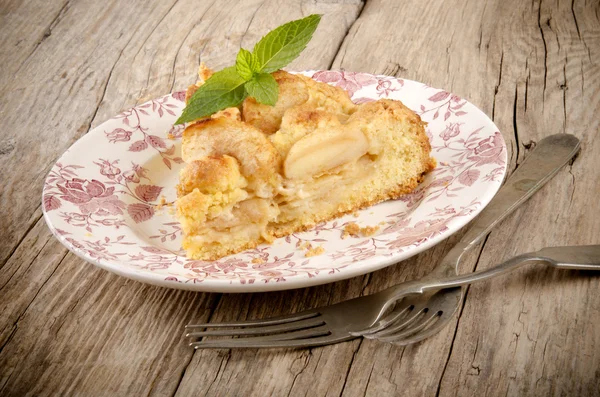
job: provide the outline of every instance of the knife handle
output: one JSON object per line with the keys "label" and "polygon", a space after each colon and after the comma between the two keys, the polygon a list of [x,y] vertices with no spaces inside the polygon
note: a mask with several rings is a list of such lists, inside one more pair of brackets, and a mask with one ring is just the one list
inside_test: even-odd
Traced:
{"label": "knife handle", "polygon": [[580,141],[575,136],[567,134],[554,134],[539,141],[532,152],[508,179],[505,184],[491,201],[477,217],[461,240],[464,252],[477,244],[499,223],[536,192],[566,164],[573,158],[580,148]]}

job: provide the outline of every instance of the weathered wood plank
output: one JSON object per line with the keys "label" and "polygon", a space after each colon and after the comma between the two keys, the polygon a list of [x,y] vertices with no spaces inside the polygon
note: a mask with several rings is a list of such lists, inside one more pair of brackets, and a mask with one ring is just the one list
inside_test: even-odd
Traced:
{"label": "weathered wood plank", "polygon": [[[600,66],[596,61],[600,56],[599,18],[600,3],[571,2],[520,4],[507,15],[500,15],[501,19],[516,18],[511,29],[498,32],[496,37],[504,54],[502,85],[497,95],[497,114],[511,114],[510,103],[512,98],[516,137],[521,144],[521,154],[532,143],[550,133],[569,132],[582,138],[582,151],[574,164],[564,170],[538,195],[490,237],[477,268],[484,268],[518,253],[535,250],[548,245],[599,244],[600,226],[597,221],[600,171],[596,159],[600,150],[600,122],[595,116],[600,108]],[[530,268],[483,285],[475,285],[470,289],[450,359],[440,389],[442,395],[597,395],[600,389],[600,329],[600,297],[595,293],[600,287],[600,278],[589,273]]]}
{"label": "weathered wood plank", "polygon": [[[0,352],[0,395],[73,395],[172,394],[192,352],[181,340],[183,325],[196,311],[207,312],[217,296],[171,290],[139,284],[82,263],[77,257],[69,253],[56,268],[52,277],[48,279],[26,311],[15,324],[14,336]],[[43,263],[34,263],[34,266],[43,267]]]}
{"label": "weathered wood plank", "polygon": [[[274,25],[314,12],[326,14],[312,46],[290,68],[299,69],[330,66],[339,45],[363,5],[358,1],[279,4],[257,1],[204,4],[179,0],[145,9],[114,2],[99,8],[74,2],[9,85],[23,95],[11,109],[19,110],[39,96],[28,78],[37,83],[57,103],[70,104],[69,94],[81,102],[77,115],[67,117],[57,104],[39,106],[45,113],[0,120],[13,133],[11,142],[19,141],[19,151],[0,158],[2,167],[12,167],[15,174],[2,193],[0,208],[13,211],[5,221],[13,235],[0,228],[0,264],[10,256],[0,275],[0,394],[143,394],[218,395],[385,395],[588,394],[598,390],[598,331],[592,326],[599,321],[598,278],[550,271],[525,271],[470,289],[462,317],[428,342],[405,349],[368,341],[356,341],[321,348],[293,351],[202,351],[194,354],[181,343],[181,325],[193,320],[204,321],[212,314],[214,320],[269,316],[340,301],[426,274],[459,236],[408,261],[367,276],[319,287],[277,293],[242,295],[191,294],[146,286],[98,270],[66,253],[44,227],[37,204],[43,176],[36,159],[48,168],[55,157],[80,135],[122,109],[191,83],[200,58],[216,68],[229,64],[240,45],[249,46]],[[537,3],[510,7],[499,1],[466,1],[449,8],[422,2],[395,3],[373,0],[368,2],[333,63],[334,68],[393,74],[453,90],[491,114],[511,146],[511,168],[523,159],[531,143],[550,133],[568,131],[583,138],[584,150],[572,167],[563,171],[535,198],[489,237],[479,261],[481,268],[523,251],[551,244],[598,243],[599,226],[593,219],[598,210],[598,173],[592,161],[600,151],[595,110],[600,109],[598,63],[598,5],[543,4],[539,13]],[[22,156],[24,148],[41,146],[36,138],[46,115],[53,145],[43,146],[41,154]],[[82,27],[94,26],[89,42],[77,51],[70,48]],[[474,269],[479,253],[474,251],[464,263],[465,270]],[[0,105],[8,103],[6,91],[1,92]],[[67,65],[66,83],[58,79]],[[513,25],[520,17],[523,21],[516,30]]]}
{"label": "weathered wood plank", "polygon": [[[113,67],[121,52],[130,40],[147,36],[168,10],[171,2],[133,3],[80,1],[68,7],[54,27],[52,35],[46,38],[6,85],[0,94],[0,107],[3,111],[0,126],[11,147],[0,155],[0,178],[3,182],[0,209],[3,215],[0,221],[0,265],[1,267],[32,224],[25,222],[39,205],[43,180],[51,165],[62,152],[89,129]],[[86,34],[86,40],[81,40],[82,34]]]}
{"label": "weathered wood plank", "polygon": [[[147,286],[117,277],[86,264],[64,250],[45,228],[38,209],[29,223],[34,225],[3,267],[0,289],[2,300],[0,352],[0,394],[19,395],[28,392],[35,394],[87,393],[100,394],[173,394],[193,351],[181,343],[182,325],[193,320],[206,320],[218,299],[218,295],[185,293]],[[149,7],[146,13],[139,14],[140,4],[123,7],[116,3],[94,7],[84,3],[73,4],[53,30],[52,36],[42,43],[12,84],[21,87],[24,97],[16,107],[22,106],[38,94],[25,86],[25,80],[40,72],[42,65],[51,66],[46,84],[53,83],[58,95],[47,99],[49,107],[54,100],[69,105],[70,99],[83,102],[73,115],[65,116],[61,110],[49,125],[48,141],[53,140],[35,160],[49,164],[77,137],[120,110],[136,103],[186,86],[195,80],[199,52],[210,65],[232,60],[242,40],[253,42],[273,26],[269,22],[289,19],[313,12],[323,13],[326,26],[314,39],[325,44],[313,48],[309,56],[313,65],[324,68],[329,66],[350,24],[362,6],[360,2],[302,4],[298,3],[287,5],[285,16],[274,2],[249,1],[200,5],[193,1],[180,1],[163,5],[159,10]],[[28,120],[14,116],[5,125],[24,123],[14,153],[2,161],[15,170],[9,182],[18,185],[2,191],[2,211],[20,200],[35,210],[44,173],[38,168],[16,167],[17,151],[23,164],[38,164],[20,152],[30,144],[40,146],[36,127],[44,115],[40,112]],[[22,219],[28,208],[13,208],[4,221],[3,254],[11,254],[15,241],[6,241],[11,230],[28,231]],[[96,31],[78,53],[67,45],[85,25],[96,25]],[[85,70],[98,83],[85,86],[87,92],[75,89],[68,95],[69,84],[86,84],[78,73]],[[51,77],[64,71],[76,81],[68,84]],[[67,128],[73,120],[86,121],[79,131]],[[137,17],[146,21],[129,26],[130,20]],[[252,16],[260,7],[267,14]],[[27,193],[19,192],[28,180]],[[226,52],[230,55],[228,60],[221,58]]]}
{"label": "weathered wood plank", "polygon": [[[35,298],[38,292],[49,278],[66,255],[68,251],[52,235],[42,218],[40,218],[4,267],[0,275],[0,291],[3,297],[9,297],[0,301],[0,350],[5,345],[16,330],[18,321],[20,317]],[[27,283],[19,283],[18,280],[27,280]]]}
{"label": "weathered wood plank", "polygon": [[33,0],[26,1],[3,1],[0,5],[0,36],[3,40],[0,44],[0,87],[4,86],[33,54],[39,45],[51,35],[53,27],[58,23],[68,8],[70,2],[66,0],[53,0],[41,2]]}

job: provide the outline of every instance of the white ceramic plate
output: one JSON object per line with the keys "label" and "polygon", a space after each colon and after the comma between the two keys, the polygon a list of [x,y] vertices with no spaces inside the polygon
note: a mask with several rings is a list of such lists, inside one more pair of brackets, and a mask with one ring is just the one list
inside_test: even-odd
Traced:
{"label": "white ceramic plate", "polygon": [[[184,92],[177,92],[151,101],[121,113],[89,132],[64,153],[48,174],[43,191],[43,208],[46,222],[56,237],[69,249],[82,258],[107,270],[139,281],[167,287],[202,291],[245,292],[289,289],[327,283],[371,272],[410,257],[433,246],[457,231],[478,214],[498,190],[506,170],[506,145],[497,128],[487,116],[473,105],[456,95],[415,82],[387,76],[335,71],[302,72],[314,78],[347,89],[356,103],[386,98],[399,99],[428,122],[427,131],[438,166],[413,194],[360,211],[358,218],[351,215],[323,224],[308,232],[298,233],[257,248],[211,262],[188,260],[180,247],[181,233],[177,220],[169,208],[158,205],[163,197],[168,203],[175,200],[178,171],[181,167],[180,144],[181,126],[172,126],[184,105]],[[341,234],[347,222],[355,222],[360,226],[380,226],[379,231],[371,237],[342,239]],[[325,252],[319,256],[305,257],[305,250],[298,248],[304,242],[323,247]]]}

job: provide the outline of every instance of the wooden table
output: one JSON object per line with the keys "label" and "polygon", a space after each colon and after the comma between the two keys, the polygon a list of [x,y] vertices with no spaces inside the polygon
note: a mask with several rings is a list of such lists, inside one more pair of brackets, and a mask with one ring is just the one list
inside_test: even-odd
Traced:
{"label": "wooden table", "polygon": [[324,17],[309,47],[289,69],[330,68],[400,76],[448,89],[470,100],[495,120],[509,146],[510,170],[515,170],[540,138],[553,133],[571,133],[582,139],[581,155],[502,225],[465,261],[463,270],[483,269],[512,256],[548,245],[600,244],[600,2],[593,0],[520,2],[516,0],[398,1],[389,0],[239,1],[169,0],[155,1],[25,0],[0,3],[0,182],[0,395],[202,395],[221,396],[266,395],[422,396],[553,395],[576,396],[600,395],[600,275],[532,267],[470,288],[458,316],[440,334],[420,344],[403,348],[364,339],[306,350],[195,351],[183,344],[182,327],[192,321],[244,319],[287,313],[378,291],[395,283],[424,276],[461,236],[456,236],[409,260],[365,276],[318,287],[282,292],[245,295],[183,292],[150,286],[122,278],[81,261],[52,237],[41,215],[40,196],[45,175],[58,156],[87,131],[126,108],[192,84],[200,60],[217,69],[231,64],[240,46],[250,47],[267,31],[283,23],[316,12]]}

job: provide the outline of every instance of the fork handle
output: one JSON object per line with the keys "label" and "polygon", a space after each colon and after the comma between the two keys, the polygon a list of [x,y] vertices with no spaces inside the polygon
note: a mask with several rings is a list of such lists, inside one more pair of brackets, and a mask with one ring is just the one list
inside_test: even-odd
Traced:
{"label": "fork handle", "polygon": [[442,289],[462,286],[476,282],[485,280],[513,271],[527,264],[536,263],[543,263],[557,268],[566,269],[593,270],[600,270],[600,245],[589,245],[583,246],[548,247],[536,252],[519,255],[491,268],[474,272],[469,274],[437,279],[430,279],[423,282],[417,282],[413,287],[413,292],[418,292],[433,291]]}

